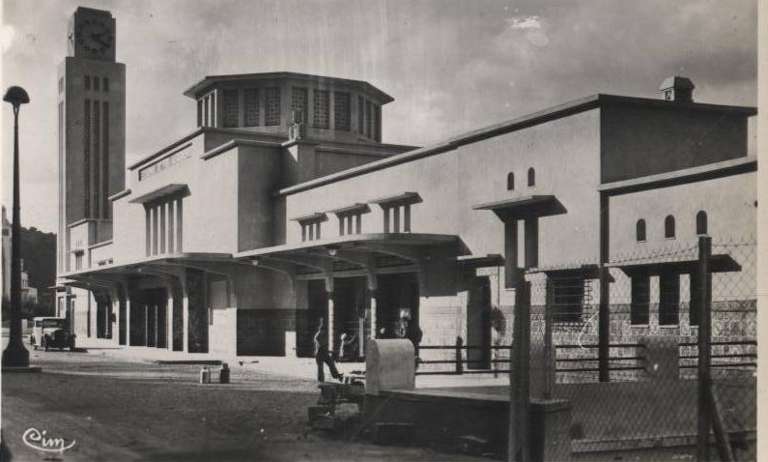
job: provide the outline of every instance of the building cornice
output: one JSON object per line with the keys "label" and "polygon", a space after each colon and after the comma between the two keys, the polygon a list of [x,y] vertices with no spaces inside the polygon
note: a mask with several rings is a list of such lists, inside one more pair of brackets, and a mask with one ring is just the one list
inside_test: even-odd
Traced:
{"label": "building cornice", "polygon": [[603,184],[598,187],[599,192],[610,195],[619,195],[639,191],[683,184],[740,174],[757,170],[757,158],[752,155],[743,157],[669,172]]}

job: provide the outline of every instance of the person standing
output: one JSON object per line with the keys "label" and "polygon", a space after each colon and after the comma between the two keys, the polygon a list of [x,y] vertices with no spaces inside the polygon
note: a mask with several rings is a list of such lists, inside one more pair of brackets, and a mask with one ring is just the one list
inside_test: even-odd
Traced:
{"label": "person standing", "polygon": [[336,367],[332,354],[328,349],[328,332],[324,325],[324,318],[319,319],[318,327],[313,339],[314,342],[315,356],[317,367],[317,373],[318,381],[323,382],[325,377],[324,370],[324,364],[327,364],[334,379],[341,380],[344,374],[339,373]]}

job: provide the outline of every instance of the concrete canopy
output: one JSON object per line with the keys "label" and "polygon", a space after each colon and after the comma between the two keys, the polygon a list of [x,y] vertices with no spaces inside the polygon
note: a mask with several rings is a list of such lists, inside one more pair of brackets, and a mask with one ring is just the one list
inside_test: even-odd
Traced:
{"label": "concrete canopy", "polygon": [[[626,274],[630,276],[634,274],[640,273],[652,275],[656,275],[667,272],[686,274],[696,273],[700,261],[694,256],[685,258],[679,259],[658,258],[639,261],[616,262],[607,264],[606,267],[613,268],[619,268]],[[710,256],[709,269],[712,272],[734,272],[741,271],[741,267],[729,254],[716,254]]]}
{"label": "concrete canopy", "polygon": [[272,267],[277,261],[292,267],[296,272],[307,271],[314,273],[332,274],[347,269],[362,269],[372,271],[382,270],[381,260],[388,260],[390,266],[418,265],[433,259],[453,258],[470,253],[459,236],[451,235],[403,233],[373,233],[351,235],[257,249],[235,254],[233,258],[253,261],[257,266]]}
{"label": "concrete canopy", "polygon": [[523,218],[533,216],[539,217],[562,214],[568,212],[562,204],[554,195],[526,195],[500,201],[480,204],[473,206],[473,210],[491,210],[503,221],[519,218]]}

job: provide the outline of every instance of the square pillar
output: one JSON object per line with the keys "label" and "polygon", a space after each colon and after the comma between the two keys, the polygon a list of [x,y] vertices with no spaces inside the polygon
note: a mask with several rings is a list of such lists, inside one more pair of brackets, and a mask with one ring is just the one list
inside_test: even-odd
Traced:
{"label": "square pillar", "polygon": [[185,353],[189,353],[189,297],[187,296],[186,285],[183,289],[182,302],[182,318],[183,340],[183,346],[182,351]]}
{"label": "square pillar", "polygon": [[173,324],[174,302],[174,295],[173,286],[169,284],[168,297],[166,303],[166,348],[171,351],[173,351],[173,336],[174,328]]}
{"label": "square pillar", "polygon": [[131,304],[131,299],[128,292],[126,290],[125,297],[125,329],[126,335],[125,342],[126,346],[131,346],[131,308],[132,302]]}
{"label": "square pillar", "polygon": [[505,256],[505,288],[514,288],[517,281],[518,271],[518,221],[515,219],[509,219],[504,222],[505,236],[504,234]]}
{"label": "square pillar", "polygon": [[526,218],[524,223],[525,227],[525,268],[534,268],[538,266],[538,217],[534,216]]}
{"label": "square pillar", "polygon": [[335,351],[334,334],[335,334],[334,329],[334,292],[327,292],[328,300],[328,315],[327,324],[328,346],[329,351]]}

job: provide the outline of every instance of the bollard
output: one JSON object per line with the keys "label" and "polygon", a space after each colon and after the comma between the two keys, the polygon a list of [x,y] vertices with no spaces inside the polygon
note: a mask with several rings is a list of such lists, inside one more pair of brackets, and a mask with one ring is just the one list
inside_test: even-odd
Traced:
{"label": "bollard", "polygon": [[221,384],[226,384],[230,382],[230,370],[227,363],[223,363],[220,372],[219,380]]}
{"label": "bollard", "polygon": [[201,369],[200,374],[200,383],[203,384],[207,384],[211,383],[210,373],[210,369],[206,366]]}

